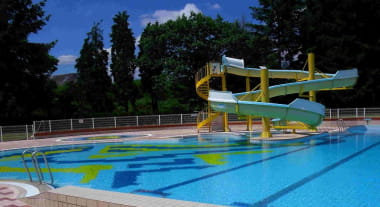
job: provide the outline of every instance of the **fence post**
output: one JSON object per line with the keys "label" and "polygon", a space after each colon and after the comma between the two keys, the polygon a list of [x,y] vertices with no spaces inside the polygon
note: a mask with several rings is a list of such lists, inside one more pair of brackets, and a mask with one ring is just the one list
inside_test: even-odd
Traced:
{"label": "fence post", "polygon": [[339,108],[337,108],[337,117],[339,120],[340,116],[339,112],[340,112]]}
{"label": "fence post", "polygon": [[36,128],[35,127],[36,123],[37,122],[33,121],[32,130],[33,135],[32,133],[33,140],[35,138]]}
{"label": "fence post", "polygon": [[26,123],[25,127],[26,125],[25,130],[26,128],[26,140],[28,140],[28,125]]}
{"label": "fence post", "polygon": [[358,108],[356,108],[356,118],[358,118]]}
{"label": "fence post", "polygon": [[49,122],[49,132],[53,131],[51,129],[51,120],[49,120],[48,124]]}
{"label": "fence post", "polygon": [[94,118],[92,118],[92,128],[95,129],[94,120]]}
{"label": "fence post", "polygon": [[180,117],[180,124],[183,125],[183,114],[181,112]]}
{"label": "fence post", "polygon": [[158,116],[158,126],[162,125],[161,124],[161,118],[159,114]]}
{"label": "fence post", "polygon": [[366,118],[366,108],[363,108],[363,115],[364,117],[362,118]]}
{"label": "fence post", "polygon": [[73,121],[74,120],[70,119],[70,124],[71,132],[73,129]]}
{"label": "fence post", "polygon": [[0,126],[0,134],[1,142],[3,142],[3,135],[2,130],[2,126]]}
{"label": "fence post", "polygon": [[139,120],[137,115],[136,118],[136,126],[139,126]]}
{"label": "fence post", "polygon": [[115,115],[114,118],[114,128],[117,128],[117,121]]}

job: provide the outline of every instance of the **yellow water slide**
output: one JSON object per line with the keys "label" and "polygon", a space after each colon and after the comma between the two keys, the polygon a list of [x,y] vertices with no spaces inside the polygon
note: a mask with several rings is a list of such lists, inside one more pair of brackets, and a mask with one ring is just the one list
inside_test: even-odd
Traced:
{"label": "yellow water slide", "polygon": [[[302,99],[297,99],[289,104],[263,103],[259,99],[263,92],[262,90],[255,90],[247,92],[233,94],[228,91],[218,91],[210,90],[208,98],[212,109],[217,111],[247,115],[258,116],[270,118],[277,118],[283,120],[294,121],[298,121],[306,124],[312,128],[314,128],[320,124],[324,118],[325,108],[322,104]],[[297,81],[289,83],[276,85],[268,87],[268,98],[296,93],[301,94],[305,92],[323,90],[335,90],[353,86],[356,82],[358,75],[357,69],[340,70],[333,74],[314,73],[314,80],[309,80],[310,75],[308,71],[294,70],[281,70],[261,68],[248,68],[244,67],[244,61],[240,59],[229,58],[224,56],[222,59],[221,72],[247,77],[260,77],[263,70],[267,70],[268,78],[272,78],[291,79]]]}

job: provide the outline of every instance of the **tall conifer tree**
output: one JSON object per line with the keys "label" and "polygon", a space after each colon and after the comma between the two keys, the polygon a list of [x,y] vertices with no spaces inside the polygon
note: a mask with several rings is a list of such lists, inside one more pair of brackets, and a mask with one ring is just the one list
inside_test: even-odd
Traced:
{"label": "tall conifer tree", "polygon": [[81,93],[79,97],[78,107],[80,107],[82,115],[93,113],[101,113],[110,112],[112,109],[112,102],[110,98],[111,86],[111,80],[107,73],[108,57],[108,53],[104,48],[102,32],[100,27],[100,23],[95,23],[91,29],[91,31],[87,33],[87,37],[85,38],[84,43],[80,52],[80,57],[76,61],[76,66],[78,73],[78,82]]}
{"label": "tall conifer tree", "polygon": [[129,23],[128,20],[129,16],[126,11],[122,11],[115,15],[113,19],[114,23],[112,27],[111,40],[112,44],[111,53],[111,57],[112,61],[111,66],[111,70],[115,86],[116,94],[115,100],[117,100],[118,104],[125,108],[125,111],[128,112],[128,102],[130,101],[134,107],[135,103],[135,96],[136,92],[135,87],[133,83],[133,77],[135,70],[135,39],[132,31],[129,27]]}

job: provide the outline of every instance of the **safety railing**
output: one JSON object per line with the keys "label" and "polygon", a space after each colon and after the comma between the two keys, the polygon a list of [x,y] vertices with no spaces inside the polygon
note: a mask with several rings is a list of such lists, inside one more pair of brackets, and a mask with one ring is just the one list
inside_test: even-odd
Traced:
{"label": "safety railing", "polygon": [[6,141],[23,140],[27,140],[30,139],[33,135],[33,126],[31,123],[30,125],[26,124],[27,125],[22,125],[4,126],[0,126],[0,140],[1,142]]}
{"label": "safety railing", "polygon": [[[35,133],[47,132],[45,133],[64,131],[89,130],[106,129],[119,129],[131,127],[141,127],[173,125],[179,126],[192,124],[196,125],[197,121],[197,113],[190,113],[188,114],[179,114],[157,115],[129,116],[111,117],[89,118],[68,119],[54,120],[48,120],[34,121],[33,124],[12,126],[0,126],[0,141],[24,140],[31,139]],[[361,124],[365,124],[365,120],[376,118],[380,118],[380,108],[338,108],[336,109],[326,109],[325,114],[325,119],[328,120],[354,118],[362,120]],[[235,122],[242,121],[238,115],[229,113],[228,118],[230,122]]]}
{"label": "safety railing", "polygon": [[[42,184],[53,184],[54,182],[53,176],[47,160],[46,155],[42,152],[37,150],[27,149],[25,150],[24,150],[21,156],[24,167],[25,168],[28,175],[30,181],[33,182],[33,177],[31,173],[31,171],[28,165],[27,164],[26,156],[28,155],[31,159],[32,165],[33,163],[34,170],[38,178],[39,183]],[[45,182],[45,179],[43,171],[39,162],[39,156],[41,156],[44,162],[45,167],[47,170],[50,176],[50,182]]]}
{"label": "safety railing", "polygon": [[343,132],[346,128],[346,125],[344,119],[337,119],[336,121],[337,123],[336,124],[339,132]]}

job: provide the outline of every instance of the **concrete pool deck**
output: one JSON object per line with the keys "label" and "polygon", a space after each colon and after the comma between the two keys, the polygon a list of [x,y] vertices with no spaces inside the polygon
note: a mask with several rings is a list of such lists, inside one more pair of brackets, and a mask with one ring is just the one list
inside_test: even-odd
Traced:
{"label": "concrete pool deck", "polygon": [[[107,207],[146,206],[212,206],[218,206],[215,205],[161,198],[124,193],[120,193],[69,186],[52,190],[46,189],[41,190],[40,194],[27,197],[28,198],[21,198],[28,194],[24,191],[28,191],[16,183],[25,183],[25,181],[20,181],[12,180],[13,184],[3,180],[7,186],[2,186],[0,181],[0,188],[6,191],[2,199],[7,201],[7,206],[22,206],[26,207],[35,206],[89,206]],[[71,138],[87,136],[139,134],[144,135],[143,137],[127,138],[127,140],[158,139],[164,139],[189,135],[197,135],[195,127],[170,127],[172,128],[145,129],[113,133],[104,133],[85,135],[66,136],[63,138]],[[50,138],[5,142],[0,142],[0,152],[5,150],[30,148],[46,146],[65,145],[89,143],[116,142],[125,141],[126,139],[85,140],[77,141],[62,141],[63,137],[54,137]],[[250,140],[271,140],[269,141],[296,139],[324,132],[336,130],[336,126],[330,123],[326,123],[319,128],[319,133],[301,131],[297,134],[287,133],[274,133],[272,138],[264,139],[253,138]],[[231,132],[245,132],[246,125],[231,125]],[[257,124],[254,128],[256,133],[260,131],[261,126]],[[0,196],[0,207],[4,206]],[[15,188],[16,196],[12,193]],[[32,184],[38,187],[39,184]],[[118,199],[112,200],[113,197]],[[99,195],[95,197],[91,195]],[[149,136],[145,136],[147,133]],[[103,197],[101,195],[107,195]]]}
{"label": "concrete pool deck", "polygon": [[21,199],[31,205],[40,207],[44,206],[53,207],[67,206],[68,207],[113,207],[186,207],[222,207],[221,205],[217,205],[194,202],[163,198],[154,197],[141,195],[108,191],[72,186],[66,186],[61,188],[55,189],[32,197]]}
{"label": "concrete pool deck", "polygon": [[[67,136],[55,137],[39,139],[34,139],[15,141],[4,142],[0,142],[0,151],[6,150],[41,147],[44,146],[67,145],[75,144],[92,143],[117,142],[128,140],[158,139],[165,139],[173,137],[178,137],[190,135],[196,135],[198,130],[193,126],[182,126],[180,127],[168,127],[149,129],[137,129],[125,131],[113,132],[100,132],[96,134],[86,134]],[[140,134],[143,136],[138,137],[122,139],[107,139],[72,141],[65,141],[64,139],[74,138],[88,136],[99,136],[122,135],[135,135]],[[292,134],[294,133],[274,133],[272,137],[267,139],[270,140],[287,139],[298,138],[315,134],[314,132],[298,131],[296,131],[300,133]],[[326,122],[319,127],[319,132],[324,132],[336,130],[335,122],[332,123]],[[230,125],[231,132],[242,132],[246,130],[246,125]],[[261,125],[254,125],[254,132],[261,132]]]}
{"label": "concrete pool deck", "polygon": [[41,192],[45,192],[54,189],[46,185],[42,185],[27,181],[17,180],[0,180],[0,207],[10,206],[15,207],[31,207],[33,206],[29,205],[22,201],[22,198],[36,196],[40,194]]}

